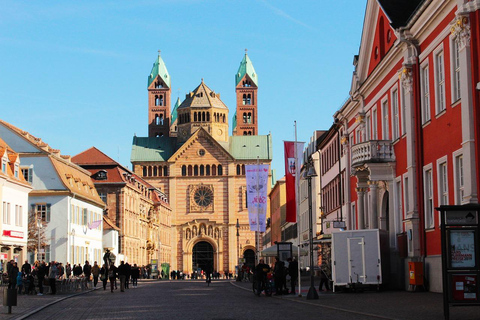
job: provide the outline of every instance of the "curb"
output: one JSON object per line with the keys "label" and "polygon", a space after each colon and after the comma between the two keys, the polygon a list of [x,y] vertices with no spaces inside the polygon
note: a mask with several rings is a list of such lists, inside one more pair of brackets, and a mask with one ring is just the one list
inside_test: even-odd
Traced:
{"label": "curb", "polygon": [[25,319],[42,310],[45,309],[50,306],[67,299],[81,295],[89,293],[98,289],[94,288],[96,289],[92,289],[81,292],[63,297],[48,303],[33,310],[28,312],[28,313],[18,316],[20,317],[12,318],[15,320],[20,320]]}

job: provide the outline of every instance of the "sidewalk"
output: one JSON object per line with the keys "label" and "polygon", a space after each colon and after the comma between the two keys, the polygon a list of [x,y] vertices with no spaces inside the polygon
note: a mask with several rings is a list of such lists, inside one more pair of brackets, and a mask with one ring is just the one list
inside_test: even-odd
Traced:
{"label": "sidewalk", "polygon": [[17,295],[17,306],[12,306],[12,313],[8,315],[8,307],[3,306],[3,290],[0,290],[0,297],[2,305],[0,315],[0,320],[7,319],[13,319],[17,320],[23,319],[28,316],[42,309],[65,299],[75,296],[84,294],[92,291],[95,289],[89,289],[87,290],[79,291],[72,293],[73,292],[65,293],[59,292],[55,295],[46,294],[42,296],[34,295]]}
{"label": "sidewalk", "polygon": [[[322,292],[318,292],[319,279],[315,278],[314,284],[319,296],[319,300],[307,300],[306,297],[310,287],[310,277],[302,277],[302,297],[293,294],[280,296],[265,297],[263,295],[257,299],[280,299],[294,303],[301,303],[315,305],[321,308],[327,308],[335,310],[347,312],[352,314],[352,319],[355,319],[355,315],[361,315],[368,316],[375,319],[406,319],[410,320],[437,319],[444,319],[443,310],[443,295],[438,293],[422,292],[392,291],[385,291],[381,292],[371,291],[365,291],[360,293]],[[473,306],[471,307],[454,307],[450,308],[450,319],[469,320],[480,319],[480,307]],[[252,292],[252,284],[247,282],[241,282],[231,281],[232,284],[242,289]]]}

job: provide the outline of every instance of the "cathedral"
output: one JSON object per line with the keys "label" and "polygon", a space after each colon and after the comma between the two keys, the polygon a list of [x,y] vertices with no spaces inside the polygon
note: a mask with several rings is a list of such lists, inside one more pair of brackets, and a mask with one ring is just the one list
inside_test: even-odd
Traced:
{"label": "cathedral", "polygon": [[133,137],[131,160],[134,172],[167,195],[172,210],[171,253],[161,261],[170,263],[170,268],[189,274],[212,264],[214,271],[235,273],[235,267],[242,261],[253,267],[258,246],[254,231],[250,231],[246,195],[245,164],[270,164],[272,159],[272,135],[258,135],[257,102],[258,76],[249,57],[246,52],[235,75],[236,108],[232,123],[232,135],[229,135],[229,109],[220,97],[220,93],[214,91],[202,80],[198,86],[187,94],[183,102],[178,98],[173,108],[171,97],[172,80],[160,52],[148,77],[148,137]]}

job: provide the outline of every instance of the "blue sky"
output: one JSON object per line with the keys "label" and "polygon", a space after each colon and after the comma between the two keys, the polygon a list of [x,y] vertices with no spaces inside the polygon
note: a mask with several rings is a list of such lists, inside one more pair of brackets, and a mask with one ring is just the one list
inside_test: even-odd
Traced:
{"label": "blue sky", "polygon": [[129,168],[132,135],[147,136],[147,78],[159,49],[172,79],[172,100],[182,99],[203,80],[211,89],[220,93],[223,101],[230,108],[229,123],[235,111],[235,76],[246,47],[259,77],[258,112],[260,134],[272,133],[274,158],[272,167],[277,170],[277,179],[284,175],[283,140],[294,140],[294,120],[298,121],[298,141],[308,141],[315,130],[329,129],[333,121],[333,115],[348,97],[353,68],[353,57],[359,50],[366,0],[307,1],[227,0],[159,0],[151,1],[0,1],[0,118],[38,137],[63,154],[74,155],[94,146]]}

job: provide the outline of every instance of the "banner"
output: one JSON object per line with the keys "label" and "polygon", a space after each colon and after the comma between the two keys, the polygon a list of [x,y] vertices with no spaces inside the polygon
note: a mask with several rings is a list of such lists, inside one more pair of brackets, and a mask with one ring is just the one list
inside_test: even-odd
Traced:
{"label": "banner", "polygon": [[297,142],[297,158],[298,164],[296,163],[295,158],[295,142],[289,141],[284,141],[285,157],[285,166],[286,188],[286,222],[296,222],[296,184],[295,177],[302,163],[303,155],[304,142]]}
{"label": "banner", "polygon": [[267,193],[269,165],[245,165],[246,175],[247,202],[249,217],[250,231],[256,231],[265,232],[266,228]]}

